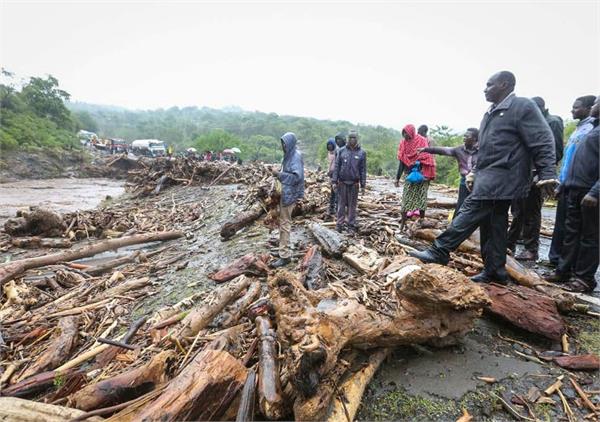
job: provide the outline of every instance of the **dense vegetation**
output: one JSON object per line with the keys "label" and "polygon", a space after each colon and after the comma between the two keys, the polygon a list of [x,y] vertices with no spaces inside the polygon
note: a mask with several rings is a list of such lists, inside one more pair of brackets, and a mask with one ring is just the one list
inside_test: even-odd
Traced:
{"label": "dense vegetation", "polygon": [[17,86],[13,81],[13,74],[3,69],[2,73],[3,79],[9,82],[0,84],[0,151],[37,147],[48,148],[71,148],[78,145],[76,131],[92,122],[90,117],[83,114],[74,114],[66,107],[65,102],[69,100],[70,94],[59,88],[58,80],[50,75],[45,78],[33,77],[21,86]]}

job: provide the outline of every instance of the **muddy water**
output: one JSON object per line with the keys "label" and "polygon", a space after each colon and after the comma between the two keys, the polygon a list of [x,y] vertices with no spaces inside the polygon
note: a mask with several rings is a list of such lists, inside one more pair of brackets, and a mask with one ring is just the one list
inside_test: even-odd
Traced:
{"label": "muddy water", "polygon": [[33,205],[40,205],[61,212],[68,212],[78,210],[91,209],[97,207],[107,196],[116,197],[124,193],[124,182],[110,179],[85,179],[61,178],[59,179],[25,180],[9,183],[0,184],[0,225],[8,218],[13,217],[18,209],[26,208]]}

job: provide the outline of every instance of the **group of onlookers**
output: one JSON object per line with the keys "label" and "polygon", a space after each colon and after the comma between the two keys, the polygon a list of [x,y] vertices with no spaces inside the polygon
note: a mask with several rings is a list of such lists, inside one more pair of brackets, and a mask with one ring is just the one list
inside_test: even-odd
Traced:
{"label": "group of onlookers", "polygon": [[[399,186],[401,178],[405,174],[401,205],[402,227],[410,217],[424,218],[427,205],[427,190],[436,173],[434,154],[454,157],[457,161],[460,178],[458,201],[450,225],[426,250],[411,254],[424,262],[447,264],[453,251],[476,230],[480,230],[481,253],[484,263],[483,271],[471,279],[477,282],[507,282],[506,260],[507,250],[515,254],[517,242],[522,241],[524,250],[515,257],[522,260],[538,260],[538,254],[542,206],[545,198],[556,197],[558,201],[555,224],[549,261],[557,270],[550,280],[564,283],[565,288],[574,291],[591,291],[596,287],[595,276],[599,262],[599,215],[598,200],[600,188],[598,98],[590,95],[578,98],[573,105],[572,115],[578,122],[563,151],[563,122],[559,117],[551,115],[541,97],[527,98],[514,95],[516,80],[511,72],[501,71],[489,78],[484,91],[486,99],[491,105],[484,115],[479,129],[470,128],[465,132],[463,145],[455,147],[435,147],[427,137],[427,127],[423,125],[418,130],[410,123],[403,128],[397,156],[399,163],[395,185]],[[336,230],[357,232],[356,216],[359,192],[364,192],[366,185],[366,153],[360,146],[358,133],[351,130],[347,137],[340,133],[327,141],[328,174],[332,187],[327,214],[336,217]],[[284,156],[281,171],[272,171],[282,185],[280,240],[280,259],[272,263],[275,268],[289,263],[289,236],[291,225],[291,211],[295,203],[304,194],[303,158],[296,148],[296,135],[287,132],[281,139]],[[509,208],[514,219],[509,229]],[[560,162],[560,176],[555,175]]]}

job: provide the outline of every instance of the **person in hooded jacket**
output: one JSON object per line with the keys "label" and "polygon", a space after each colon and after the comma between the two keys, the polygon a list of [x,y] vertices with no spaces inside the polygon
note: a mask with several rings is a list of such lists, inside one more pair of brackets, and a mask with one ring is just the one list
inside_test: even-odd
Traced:
{"label": "person in hooded jacket", "polygon": [[275,169],[272,172],[281,184],[281,194],[279,224],[280,235],[279,244],[279,259],[272,263],[270,267],[277,268],[287,265],[291,261],[289,245],[292,222],[292,211],[297,201],[304,197],[304,165],[302,155],[296,148],[297,140],[296,135],[291,132],[287,132],[281,138],[281,144],[284,155],[280,172]]}
{"label": "person in hooded jacket", "polygon": [[[330,179],[331,180],[335,166],[335,159],[337,150],[337,146],[334,138],[329,138],[326,145],[327,151],[328,169],[327,174]],[[335,184],[331,183],[331,190],[327,215],[330,218],[336,214],[337,208],[337,197]]]}
{"label": "person in hooded jacket", "polygon": [[358,134],[352,130],[348,136],[348,141],[346,146],[338,150],[336,157],[332,180],[332,183],[337,186],[338,203],[336,229],[339,233],[346,228],[352,231],[357,231],[356,217],[359,188],[359,184],[363,193],[366,187],[366,170],[367,166],[366,157],[366,152],[362,150],[358,142]]}
{"label": "person in hooded jacket", "polygon": [[539,180],[536,185],[544,196],[551,195],[558,184],[556,177],[554,139],[550,128],[536,105],[531,99],[514,96],[516,78],[510,71],[500,71],[488,79],[484,92],[486,100],[493,103],[482,119],[479,132],[479,146],[477,164],[465,180],[471,193],[465,200],[458,215],[444,232],[437,237],[431,247],[423,251],[409,254],[426,263],[448,264],[450,252],[454,250],[476,230],[480,227],[481,253],[484,263],[483,271],[470,279],[476,282],[507,282],[506,261],[508,218],[508,210],[512,199],[525,197],[529,191],[532,165],[535,166]]}

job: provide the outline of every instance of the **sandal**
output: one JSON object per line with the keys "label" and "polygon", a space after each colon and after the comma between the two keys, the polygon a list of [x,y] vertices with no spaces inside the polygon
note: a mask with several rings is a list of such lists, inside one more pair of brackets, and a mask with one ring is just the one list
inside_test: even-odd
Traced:
{"label": "sandal", "polygon": [[593,291],[594,287],[590,286],[582,280],[578,279],[571,279],[573,280],[569,282],[564,284],[563,288],[564,288],[569,291],[574,292],[580,293],[589,292]]}

